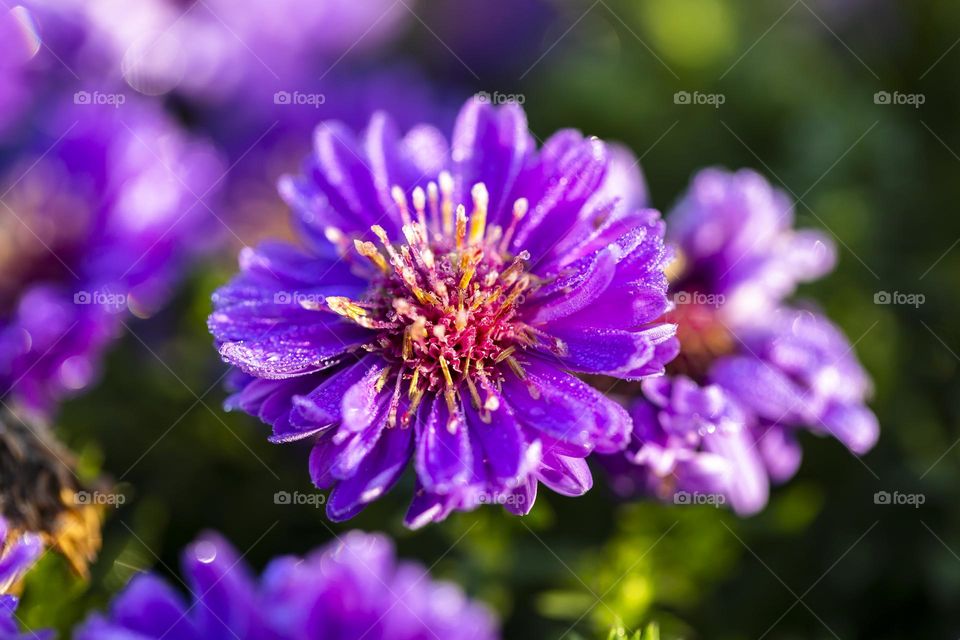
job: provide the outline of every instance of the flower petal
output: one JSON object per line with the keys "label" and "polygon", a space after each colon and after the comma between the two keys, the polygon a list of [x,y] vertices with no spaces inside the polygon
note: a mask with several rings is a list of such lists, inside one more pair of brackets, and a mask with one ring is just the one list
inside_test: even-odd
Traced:
{"label": "flower petal", "polygon": [[592,475],[585,459],[562,456],[551,453],[544,456],[539,473],[539,480],[556,492],[568,496],[579,496],[587,492],[593,485]]}
{"label": "flower petal", "polygon": [[632,427],[630,418],[624,409],[582,381],[550,365],[532,358],[523,362],[526,378],[525,382],[513,375],[508,375],[503,384],[503,397],[521,423],[532,430],[542,431],[552,437],[577,447],[584,456],[595,450],[604,453],[622,450],[627,444]]}
{"label": "flower petal", "polygon": [[183,573],[187,576],[191,592],[196,594],[199,605],[193,608],[194,624],[201,638],[215,640],[227,640],[236,636],[244,637],[246,630],[253,628],[258,609],[255,605],[255,593],[254,582],[248,568],[230,544],[218,535],[209,533],[204,535],[183,553]]}
{"label": "flower petal", "polygon": [[349,478],[342,480],[334,487],[327,505],[327,515],[333,521],[342,521],[353,517],[367,505],[387,492],[401,476],[409,461],[413,446],[413,429],[398,426],[386,429],[374,448],[361,462],[356,473]]}
{"label": "flower petal", "polygon": [[821,422],[811,425],[815,431],[825,431],[842,442],[852,452],[857,455],[862,455],[869,451],[877,442],[879,435],[879,426],[876,416],[864,405],[833,403],[826,410],[821,418]]}
{"label": "flower petal", "polygon": [[462,412],[451,418],[445,399],[436,395],[422,425],[418,422],[416,466],[418,478],[427,490],[439,493],[446,493],[469,478],[472,472],[473,458],[468,431],[469,427]]}
{"label": "flower petal", "polygon": [[488,219],[489,223],[499,223],[511,213],[513,202],[506,199],[533,148],[533,142],[527,128],[526,115],[518,105],[510,104],[497,108],[473,98],[461,110],[456,121],[451,143],[451,157],[454,167],[455,203],[470,203],[470,191],[474,184],[481,182],[486,186],[489,196]]}
{"label": "flower petal", "polygon": [[489,411],[489,418],[485,421],[480,412],[468,402],[464,404],[464,412],[471,434],[476,437],[480,445],[480,452],[475,446],[474,451],[482,455],[481,461],[488,473],[489,478],[495,482],[510,485],[515,483],[522,470],[522,458],[526,446],[521,429],[513,413],[503,400],[497,395],[499,406],[496,410]]}

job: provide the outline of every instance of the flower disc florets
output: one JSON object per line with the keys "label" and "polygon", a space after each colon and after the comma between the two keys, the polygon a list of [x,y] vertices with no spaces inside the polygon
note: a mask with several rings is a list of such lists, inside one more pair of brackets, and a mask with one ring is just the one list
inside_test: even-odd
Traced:
{"label": "flower disc florets", "polygon": [[[360,301],[331,295],[325,299],[329,309],[379,334],[366,349],[380,353],[389,364],[378,382],[381,388],[392,379],[396,392],[387,422],[407,426],[427,391],[443,394],[451,416],[448,429],[456,430],[457,394],[467,394],[475,408],[487,412],[500,406],[493,384],[500,384],[500,367],[509,367],[522,378],[524,372],[512,354],[536,342],[536,331],[518,316],[518,305],[537,279],[524,271],[529,252],[510,257],[508,246],[517,222],[526,214],[528,203],[522,198],[514,202],[511,226],[485,225],[489,198],[484,183],[476,183],[471,191],[474,206],[468,221],[465,206],[452,204],[452,180],[448,173],[440,173],[439,188],[431,181],[426,193],[419,187],[413,191],[413,220],[403,191],[397,186],[391,191],[402,217],[405,244],[393,243],[383,228],[375,224],[371,230],[381,244],[354,239],[354,249],[377,269],[369,294]],[[402,415],[396,415],[401,392],[411,400]],[[328,228],[328,235],[339,237],[339,231]]]}

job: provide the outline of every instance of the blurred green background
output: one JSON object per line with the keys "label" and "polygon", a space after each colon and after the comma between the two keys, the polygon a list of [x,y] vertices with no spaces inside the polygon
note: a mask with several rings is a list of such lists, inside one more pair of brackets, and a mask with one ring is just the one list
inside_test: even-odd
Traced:
{"label": "blurred green background", "polygon": [[[89,586],[74,580],[59,559],[49,554],[29,579],[22,617],[31,624],[67,627],[93,606],[100,606],[138,570],[177,571],[179,550],[207,527],[226,533],[257,569],[276,554],[304,552],[351,528],[386,531],[396,539],[401,555],[418,559],[498,609],[507,638],[601,638],[615,621],[633,630],[656,618],[666,638],[750,639],[831,638],[853,639],[957,637],[960,627],[960,477],[958,361],[960,349],[956,294],[960,289],[960,126],[960,3],[940,1],[830,0],[666,0],[557,2],[485,2],[482,21],[458,3],[421,3],[398,51],[423,66],[431,80],[458,101],[478,91],[521,96],[535,134],[543,138],[562,126],[625,142],[641,159],[654,206],[667,211],[696,169],[709,165],[756,168],[796,198],[798,224],[832,232],[840,249],[838,271],[800,294],[814,296],[847,333],[876,384],[874,406],[883,430],[877,448],[859,461],[835,442],[804,436],[804,462],[797,478],[775,491],[765,513],[745,520],[718,509],[618,503],[605,490],[601,474],[589,495],[573,500],[542,492],[532,513],[521,520],[489,507],[411,534],[400,525],[412,483],[410,478],[352,522],[333,525],[316,507],[273,504],[277,490],[311,492],[304,447],[267,444],[267,429],[253,418],[221,411],[223,373],[205,328],[210,293],[234,271],[236,247],[194,274],[168,309],[150,320],[135,322],[109,358],[101,384],[63,408],[57,429],[91,472],[100,469],[117,481],[130,499],[107,517],[104,549]],[[923,494],[922,507],[874,504],[877,491]],[[879,291],[924,294],[918,307],[874,304]],[[676,92],[709,97],[722,104],[677,104]]]}

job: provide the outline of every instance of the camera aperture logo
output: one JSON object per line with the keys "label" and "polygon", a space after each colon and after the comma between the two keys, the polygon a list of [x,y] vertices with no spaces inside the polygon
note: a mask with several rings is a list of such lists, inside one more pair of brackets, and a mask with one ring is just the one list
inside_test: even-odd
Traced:
{"label": "camera aperture logo", "polygon": [[674,504],[681,505],[708,505],[716,507],[720,507],[726,503],[727,499],[725,495],[721,493],[690,492],[681,490],[676,492],[673,497]]}
{"label": "camera aperture logo", "polygon": [[274,104],[279,105],[306,106],[311,106],[317,109],[327,101],[324,93],[312,93],[297,91],[290,92],[281,90],[274,93],[273,100]]}
{"label": "camera aperture logo", "polygon": [[698,91],[689,92],[687,91],[679,91],[674,94],[673,99],[674,104],[679,105],[699,105],[711,106],[717,109],[726,102],[725,94],[719,93],[706,93]]}
{"label": "camera aperture logo", "polygon": [[874,494],[874,504],[878,505],[911,506],[917,509],[924,504],[926,500],[925,494],[919,493],[902,493],[898,491],[889,492],[887,491],[879,491]]}
{"label": "camera aperture logo", "polygon": [[118,108],[126,103],[126,96],[122,93],[106,93],[98,91],[88,92],[90,91],[81,90],[74,93],[73,98],[74,105],[106,105]]}
{"label": "camera aperture logo", "polygon": [[326,503],[327,496],[325,494],[313,492],[309,493],[303,493],[299,491],[290,492],[286,491],[277,491],[274,495],[274,504],[279,505],[304,506],[310,506],[317,509]]}

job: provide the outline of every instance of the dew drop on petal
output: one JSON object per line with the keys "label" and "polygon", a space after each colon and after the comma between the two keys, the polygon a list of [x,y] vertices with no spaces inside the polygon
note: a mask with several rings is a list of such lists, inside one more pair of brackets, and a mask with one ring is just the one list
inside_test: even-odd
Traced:
{"label": "dew drop on petal", "polygon": [[214,543],[207,541],[199,541],[194,547],[194,554],[197,560],[205,564],[210,564],[216,559],[217,553],[217,549]]}

